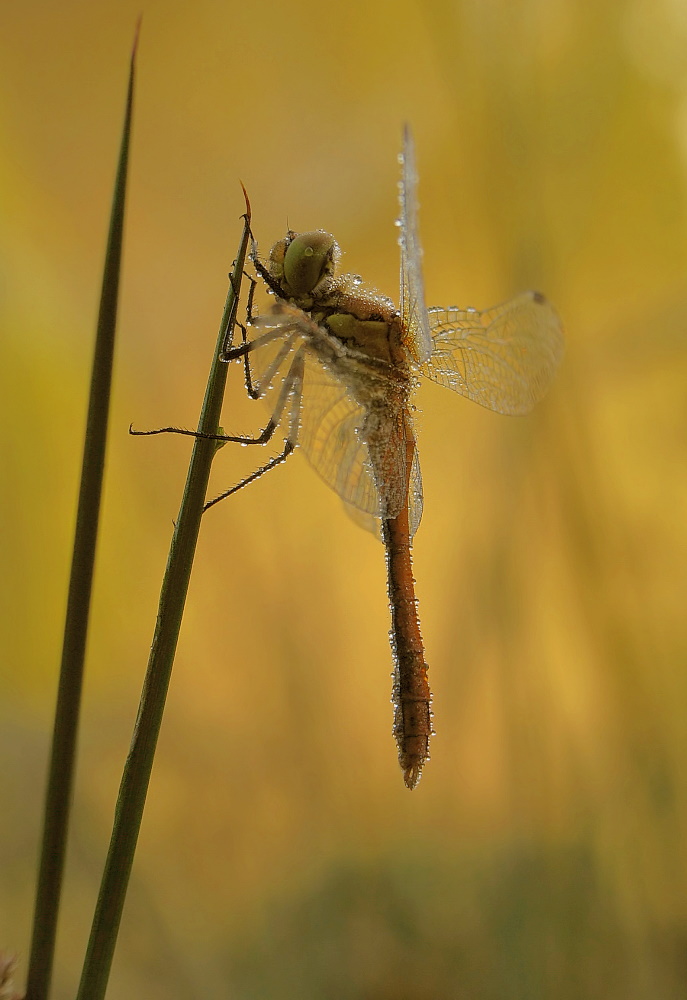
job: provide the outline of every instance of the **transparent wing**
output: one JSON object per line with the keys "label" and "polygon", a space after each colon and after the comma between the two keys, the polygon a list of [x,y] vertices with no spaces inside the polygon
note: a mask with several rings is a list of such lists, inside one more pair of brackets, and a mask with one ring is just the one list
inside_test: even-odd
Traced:
{"label": "transparent wing", "polygon": [[526,292],[506,303],[483,312],[455,308],[433,307],[428,310],[429,324],[433,333],[434,343],[431,358],[419,369],[425,376],[499,413],[514,415],[525,414],[545,395],[563,355],[563,331],[561,321],[553,307],[540,292]]}
{"label": "transparent wing", "polygon": [[[364,515],[377,519],[397,517],[408,500],[406,490],[407,479],[405,434],[406,428],[403,412],[392,407],[377,405],[368,408],[358,403],[352,390],[316,359],[309,358],[305,368],[301,426],[299,441],[308,460],[325,482],[333,488],[346,503]],[[418,508],[421,504],[421,487],[415,489],[419,474],[419,465],[412,481],[414,490],[412,497],[413,510],[419,524]],[[377,532],[376,527],[363,518],[354,515],[354,519]]]}
{"label": "transparent wing", "polygon": [[307,334],[300,317],[309,322],[308,317],[299,310],[280,304],[274,306],[269,313],[254,317],[249,328],[250,332],[251,350],[248,358],[252,384],[256,394],[263,398],[274,388],[281,385],[288,372],[297,349],[303,342]]}
{"label": "transparent wing", "polygon": [[409,506],[409,515],[410,537],[413,538],[421,521],[423,509],[423,491],[421,474],[417,446],[414,451],[410,475],[408,500]]}
{"label": "transparent wing", "polygon": [[363,434],[367,414],[365,409],[353,399],[342,382],[329,373],[316,359],[311,356],[306,361],[305,369],[299,442],[308,461],[326,483],[335,490],[345,503],[374,518],[381,517],[381,505],[368,450]]}
{"label": "transparent wing", "polygon": [[[385,406],[366,407],[356,399],[355,390],[331,367],[322,361],[317,341],[328,336],[307,314],[288,304],[278,303],[269,314],[255,318],[253,328],[257,335],[252,338],[254,347],[249,356],[254,387],[270,408],[275,406],[279,388],[288,374],[297,352],[304,359],[302,383],[298,391],[301,400],[297,443],[314,469],[346,504],[372,519],[396,516],[403,507],[406,472],[403,423],[400,412]],[[374,524],[363,519],[364,525],[375,530]]]}
{"label": "transparent wing", "polygon": [[402,177],[399,187],[401,233],[399,239],[401,254],[401,312],[405,330],[404,343],[416,363],[421,364],[429,359],[432,349],[432,339],[425,304],[422,265],[422,250],[418,232],[417,177],[414,144],[410,129],[407,124],[404,129],[403,150],[400,158],[402,166]]}
{"label": "transparent wing", "polygon": [[[410,536],[412,540],[419,526],[423,510],[423,502],[422,483],[418,456],[416,451],[414,455],[409,486],[409,518]],[[380,518],[366,513],[348,504],[344,504],[345,511],[357,525],[371,532],[381,541],[382,539]]]}

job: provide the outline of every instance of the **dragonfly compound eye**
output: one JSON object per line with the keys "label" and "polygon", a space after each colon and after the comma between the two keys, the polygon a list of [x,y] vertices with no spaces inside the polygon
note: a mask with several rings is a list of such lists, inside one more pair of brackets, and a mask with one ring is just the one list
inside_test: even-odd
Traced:
{"label": "dragonfly compound eye", "polygon": [[332,235],[321,231],[296,235],[287,247],[283,262],[283,275],[293,293],[303,295],[312,292],[322,279],[332,274],[338,253],[338,246]]}

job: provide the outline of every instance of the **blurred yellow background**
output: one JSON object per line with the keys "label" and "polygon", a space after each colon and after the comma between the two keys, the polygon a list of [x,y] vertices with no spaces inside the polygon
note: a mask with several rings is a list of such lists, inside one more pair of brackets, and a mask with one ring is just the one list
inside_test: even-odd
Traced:
{"label": "blurred yellow background", "polygon": [[[417,589],[435,702],[433,757],[416,792],[404,789],[391,735],[389,628],[383,548],[354,524],[301,456],[209,513],[204,523],[169,701],[108,997],[386,1000],[678,1000],[687,987],[687,636],[685,603],[687,552],[687,15],[677,0],[396,0],[243,4],[151,2],[143,10],[113,412],[71,838],[54,992],[56,1000],[74,996],[152,633],[160,582],[191,445],[183,438],[131,439],[127,426],[195,425],[240,229],[241,179],[252,197],[254,233],[264,251],[290,227],[333,231],[346,253],[344,264],[386,293],[397,296],[396,191],[402,122],[412,124],[417,145],[427,302],[488,307],[529,286],[547,292],[567,325],[566,358],[550,396],[526,419],[499,418],[433,384],[417,393],[426,511],[414,548]],[[0,720],[0,944],[27,955],[46,763],[63,621],[94,321],[137,2],[28,2],[0,10],[2,493]],[[231,377],[222,423],[233,434],[264,424],[262,404],[246,402],[238,369]],[[227,445],[216,460],[212,487],[227,488],[267,455]]]}

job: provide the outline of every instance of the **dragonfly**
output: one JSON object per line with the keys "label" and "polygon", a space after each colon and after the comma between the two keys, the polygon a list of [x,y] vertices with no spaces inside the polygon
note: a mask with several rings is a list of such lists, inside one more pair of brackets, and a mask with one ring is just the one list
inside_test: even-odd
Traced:
{"label": "dragonfly", "polygon": [[217,435],[218,439],[265,445],[280,426],[284,433],[284,450],[237,485],[205,504],[207,509],[281,463],[299,448],[322,479],[337,492],[356,521],[376,533],[385,546],[393,664],[393,734],[406,787],[414,789],[428,760],[433,714],[413,576],[411,546],[422,516],[423,494],[411,395],[424,376],[494,411],[512,415],[525,414],[543,397],[550,385],[563,353],[563,329],[555,309],[541,293],[529,291],[484,312],[452,306],[426,307],[418,223],[417,176],[414,141],[406,125],[400,157],[400,308],[353,274],[338,273],[341,251],[333,235],[322,231],[299,233],[291,231],[274,245],[264,263],[253,240],[251,258],[257,275],[275,298],[269,313],[251,315],[255,278],[249,296],[249,322],[241,343],[224,349],[223,361],[244,360],[246,388],[251,397],[268,400],[272,413],[263,431],[254,438]]}

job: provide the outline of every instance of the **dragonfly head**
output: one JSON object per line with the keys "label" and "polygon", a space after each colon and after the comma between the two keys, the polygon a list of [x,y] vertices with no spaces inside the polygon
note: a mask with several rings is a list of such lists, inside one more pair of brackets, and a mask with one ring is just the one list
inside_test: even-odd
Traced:
{"label": "dragonfly head", "polygon": [[300,234],[289,232],[286,238],[276,243],[270,253],[269,268],[271,276],[283,287],[286,294],[296,297],[324,293],[333,276],[340,256],[339,247],[333,236],[321,230]]}

